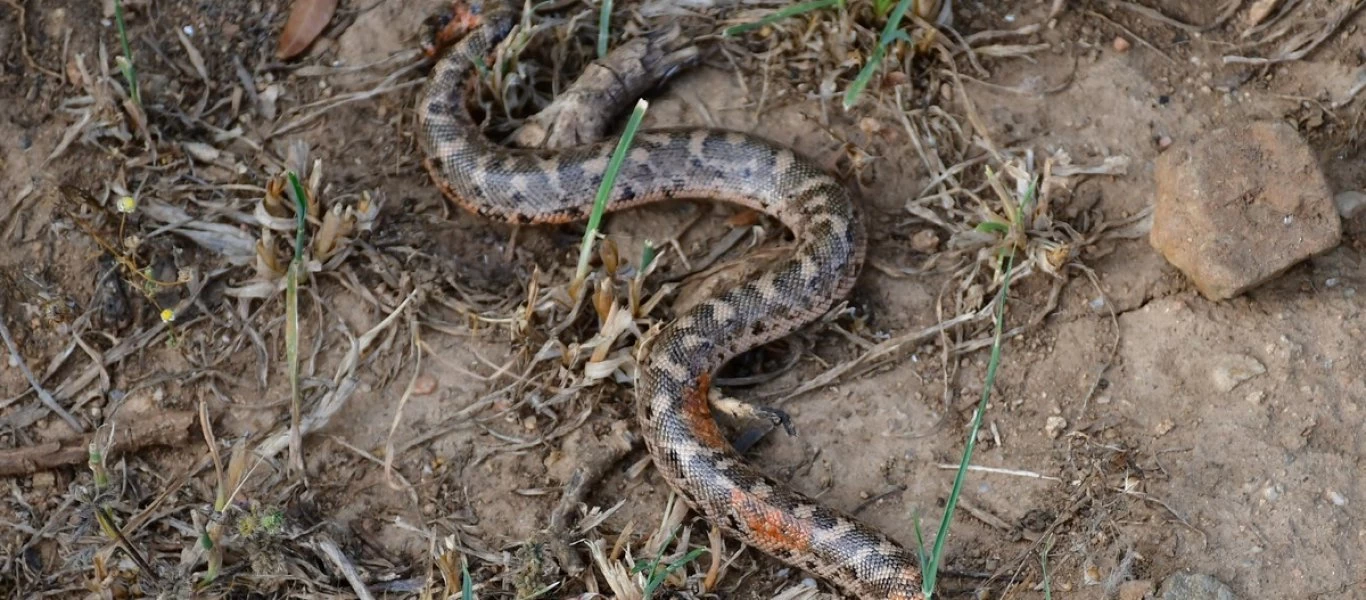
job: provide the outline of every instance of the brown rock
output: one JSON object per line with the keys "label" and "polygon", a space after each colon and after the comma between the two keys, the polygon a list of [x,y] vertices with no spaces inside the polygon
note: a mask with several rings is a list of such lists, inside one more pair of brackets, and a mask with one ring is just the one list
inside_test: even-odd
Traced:
{"label": "brown rock", "polygon": [[1135,580],[1123,583],[1118,586],[1116,597],[1120,600],[1145,600],[1150,597],[1155,587],[1153,582],[1149,580]]}
{"label": "brown rock", "polygon": [[1341,237],[1341,222],[1330,191],[1311,150],[1292,126],[1281,122],[1255,122],[1211,131],[1193,144],[1179,142],[1156,160],[1157,197],[1149,243],[1190,279],[1204,296],[1214,301],[1231,298],[1277,276],[1299,262],[1337,246]]}
{"label": "brown rock", "polygon": [[431,394],[436,391],[438,384],[437,380],[431,375],[425,373],[418,376],[413,383],[412,390],[413,394],[417,396],[425,396]]}
{"label": "brown rock", "polygon": [[911,242],[912,248],[918,252],[925,253],[930,253],[934,252],[938,249],[940,242],[939,236],[932,230],[925,229],[913,235]]}
{"label": "brown rock", "polygon": [[1207,575],[1201,574],[1190,574],[1178,572],[1168,577],[1163,584],[1162,600],[1236,600],[1232,590],[1225,584]]}

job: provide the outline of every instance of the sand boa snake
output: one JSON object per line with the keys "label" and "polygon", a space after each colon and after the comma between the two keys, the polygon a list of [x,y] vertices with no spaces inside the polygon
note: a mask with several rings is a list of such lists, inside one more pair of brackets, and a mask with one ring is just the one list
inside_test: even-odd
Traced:
{"label": "sand boa snake", "polygon": [[[863,260],[866,242],[862,223],[845,187],[791,151],[746,134],[705,129],[644,131],[636,136],[616,180],[608,210],[619,210],[672,198],[705,198],[733,203],[772,215],[792,231],[797,241],[793,254],[752,279],[698,304],[665,326],[652,341],[636,382],[637,408],[647,447],[659,472],[689,504],[726,533],[788,564],[815,573],[860,598],[921,599],[921,577],[912,554],[872,528],[801,495],[747,465],[726,440],[713,417],[708,395],[712,372],[737,354],[784,336],[822,315],[850,291]],[[520,224],[563,223],[586,217],[617,142],[608,141],[557,151],[513,149],[486,139],[464,106],[472,76],[518,21],[518,11],[498,0],[464,6],[469,32],[445,52],[432,71],[418,109],[421,140],[430,177],[450,200],[484,217]]]}

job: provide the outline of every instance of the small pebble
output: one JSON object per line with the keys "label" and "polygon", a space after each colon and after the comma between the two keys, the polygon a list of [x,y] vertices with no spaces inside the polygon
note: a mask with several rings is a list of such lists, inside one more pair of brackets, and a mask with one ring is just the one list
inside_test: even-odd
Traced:
{"label": "small pebble", "polygon": [[1163,586],[1162,600],[1234,600],[1235,597],[1229,587],[1216,579],[1207,575],[1197,573],[1193,574],[1179,572],[1173,574],[1164,581]]}
{"label": "small pebble", "polygon": [[1334,198],[1334,202],[1341,217],[1349,220],[1363,213],[1366,208],[1366,192],[1356,191],[1345,191],[1337,194]]}
{"label": "small pebble", "polygon": [[1102,579],[1102,574],[1100,568],[1093,563],[1088,563],[1083,570],[1083,582],[1087,585],[1097,585]]}
{"label": "small pebble", "polygon": [[1159,422],[1155,428],[1154,433],[1159,437],[1171,432],[1175,427],[1175,422],[1168,418]]}
{"label": "small pebble", "polygon": [[1113,48],[1118,52],[1122,53],[1126,52],[1131,48],[1131,44],[1127,39],[1122,36],[1116,36],[1113,42]]}
{"label": "small pebble", "polygon": [[916,233],[912,238],[911,242],[912,248],[918,252],[925,253],[932,253],[938,249],[940,242],[939,236],[932,230],[927,229]]}
{"label": "small pebble", "polygon": [[1045,431],[1048,436],[1053,439],[1057,439],[1061,434],[1063,430],[1067,427],[1067,423],[1066,419],[1060,416],[1054,415],[1048,417],[1045,424]]}
{"label": "small pebble", "polygon": [[32,477],[32,488],[35,490],[46,490],[55,487],[56,482],[54,473],[49,472],[37,472]]}
{"label": "small pebble", "polygon": [[1227,393],[1249,379],[1266,372],[1264,365],[1251,356],[1241,355],[1230,355],[1223,357],[1211,372],[1211,378],[1217,391],[1221,393]]}
{"label": "small pebble", "polygon": [[417,396],[424,396],[433,393],[437,387],[437,380],[432,376],[424,373],[418,376],[414,382],[413,387],[413,394]]}
{"label": "small pebble", "polygon": [[883,127],[882,123],[878,120],[870,117],[865,117],[859,121],[859,128],[865,133],[871,135],[876,134],[882,131]]}
{"label": "small pebble", "polygon": [[1120,585],[1117,590],[1117,597],[1121,600],[1144,600],[1154,589],[1154,585],[1152,581],[1148,580],[1136,580],[1126,582]]}
{"label": "small pebble", "polygon": [[1328,488],[1325,493],[1326,498],[1335,505],[1340,507],[1346,505],[1348,501],[1343,495],[1336,491]]}
{"label": "small pebble", "polygon": [[1262,491],[1262,495],[1265,501],[1269,502],[1273,502],[1279,499],[1283,492],[1283,487],[1278,484],[1268,484]]}
{"label": "small pebble", "polygon": [[1164,150],[1171,146],[1174,142],[1172,137],[1164,135],[1159,138],[1158,143],[1159,148]]}

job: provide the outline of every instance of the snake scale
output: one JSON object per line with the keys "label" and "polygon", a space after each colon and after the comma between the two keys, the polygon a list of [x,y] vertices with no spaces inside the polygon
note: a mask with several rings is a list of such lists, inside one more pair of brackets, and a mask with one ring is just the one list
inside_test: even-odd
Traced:
{"label": "snake scale", "polygon": [[[637,409],[647,448],[658,470],[684,500],[727,534],[787,564],[814,573],[861,599],[921,599],[921,574],[911,553],[879,532],[838,511],[815,502],[749,466],[727,442],[711,412],[709,389],[713,372],[737,354],[785,336],[822,315],[850,291],[863,261],[866,243],[862,222],[847,190],[838,181],[789,150],[747,134],[707,129],[677,129],[639,132],[623,162],[606,209],[615,211],[673,198],[705,198],[737,204],[772,215],[792,231],[797,241],[792,255],[751,279],[694,306],[661,329],[642,361],[636,385]],[[586,218],[617,142],[605,141],[559,150],[514,149],[487,139],[464,105],[477,69],[518,22],[519,11],[502,0],[467,4],[461,17],[470,31],[445,51],[431,71],[419,108],[419,134],[431,178],[449,200],[483,217],[518,224],[563,223]]]}

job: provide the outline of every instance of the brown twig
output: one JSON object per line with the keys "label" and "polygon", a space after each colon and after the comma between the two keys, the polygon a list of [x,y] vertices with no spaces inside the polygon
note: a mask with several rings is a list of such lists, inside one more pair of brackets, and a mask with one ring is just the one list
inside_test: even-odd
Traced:
{"label": "brown twig", "polygon": [[4,0],[4,2],[13,8],[18,14],[17,22],[20,35],[21,47],[22,54],[30,67],[58,80],[63,81],[64,79],[62,75],[56,71],[45,67],[38,63],[32,57],[28,50],[28,38],[25,25],[26,19],[26,11],[22,4],[14,0]]}
{"label": "brown twig", "polygon": [[[66,466],[81,464],[87,461],[89,444],[95,440],[97,433],[91,433],[65,441],[45,443],[40,445],[0,451],[0,477],[23,475]],[[190,427],[195,424],[196,415],[194,411],[161,412],[154,418],[129,419],[118,428],[115,434],[115,446],[127,453],[154,446],[179,446],[187,443],[190,437]]]}

